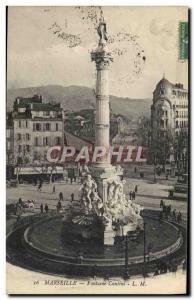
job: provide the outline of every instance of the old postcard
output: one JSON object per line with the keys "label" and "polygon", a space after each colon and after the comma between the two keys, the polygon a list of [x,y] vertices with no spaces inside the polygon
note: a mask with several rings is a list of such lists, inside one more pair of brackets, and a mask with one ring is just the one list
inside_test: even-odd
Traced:
{"label": "old postcard", "polygon": [[189,293],[188,252],[189,188],[188,184],[189,146],[189,11],[187,7],[139,7],[73,6],[69,7],[39,6],[11,7],[7,8],[7,68],[6,131],[6,175],[7,179],[6,224],[7,294],[118,295],[176,295]]}

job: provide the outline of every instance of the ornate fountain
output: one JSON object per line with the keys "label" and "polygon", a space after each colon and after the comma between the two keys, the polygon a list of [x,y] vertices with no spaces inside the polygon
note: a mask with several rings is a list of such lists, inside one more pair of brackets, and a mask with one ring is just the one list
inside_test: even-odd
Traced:
{"label": "ornate fountain", "polygon": [[[81,233],[82,237],[94,238],[94,236],[103,241],[103,245],[114,245],[114,237],[124,235],[130,231],[134,231],[138,228],[142,229],[143,225],[143,220],[140,214],[142,208],[126,198],[123,189],[125,181],[121,179],[123,172],[120,166],[115,167],[111,164],[109,155],[106,156],[94,163],[90,169],[90,174],[87,174],[83,179],[80,198],[80,210],[70,216],[71,221],[77,226],[76,231]],[[106,23],[103,17],[101,17],[97,30],[99,37],[99,41],[97,49],[91,52],[91,58],[96,64],[97,77],[96,84],[96,108],[95,131],[95,146],[102,147],[109,149],[109,129],[110,125],[109,114],[109,83],[108,76],[110,64],[113,60],[112,53],[108,50],[107,41]],[[96,221],[101,230],[96,229],[98,233],[97,236],[95,230]]]}

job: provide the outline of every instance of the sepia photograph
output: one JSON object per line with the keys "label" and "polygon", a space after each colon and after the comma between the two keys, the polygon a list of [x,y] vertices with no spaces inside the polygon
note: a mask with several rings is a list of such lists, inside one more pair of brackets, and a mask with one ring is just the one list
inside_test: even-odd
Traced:
{"label": "sepia photograph", "polygon": [[190,37],[189,8],[185,6],[6,6],[6,294],[11,295],[188,295],[189,291],[189,184],[190,145],[189,86],[189,43]]}

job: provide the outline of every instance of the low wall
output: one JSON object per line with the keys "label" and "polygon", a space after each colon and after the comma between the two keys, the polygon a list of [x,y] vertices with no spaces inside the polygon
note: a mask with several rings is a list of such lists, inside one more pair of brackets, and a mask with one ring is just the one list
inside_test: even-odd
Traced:
{"label": "low wall", "polygon": [[[62,255],[56,254],[48,250],[44,250],[39,248],[33,244],[31,242],[29,238],[32,229],[31,226],[25,230],[24,235],[24,245],[30,252],[40,256],[43,256],[54,261],[60,261],[66,262],[70,264],[83,265],[81,266],[87,265],[110,266],[116,266],[125,265],[125,260],[124,256],[120,258],[109,258],[104,259],[100,258],[88,258],[82,257],[80,263],[80,259],[76,256],[72,256]],[[156,252],[149,254],[151,255],[146,255],[146,260],[153,261],[160,259],[177,251],[181,247],[183,240],[182,233],[178,238],[175,243],[166,248]],[[144,257],[142,254],[141,256],[131,257],[128,258],[128,264],[138,264],[144,262]],[[166,221],[162,221],[173,227],[178,233],[179,229],[174,225]],[[48,218],[43,220],[38,221],[36,224],[39,224],[47,221]],[[149,219],[157,219],[152,217]]]}

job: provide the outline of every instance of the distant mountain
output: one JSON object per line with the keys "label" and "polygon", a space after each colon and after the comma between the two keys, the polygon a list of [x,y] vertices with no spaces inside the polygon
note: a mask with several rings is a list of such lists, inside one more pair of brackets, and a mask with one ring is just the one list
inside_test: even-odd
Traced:
{"label": "distant mountain", "polygon": [[[10,110],[12,109],[13,103],[16,97],[27,97],[32,96],[36,94],[42,95],[45,102],[48,102],[53,100],[61,103],[64,109],[67,110],[78,111],[82,109],[91,108],[95,106],[95,96],[94,91],[90,88],[82,86],[70,86],[66,87],[58,85],[46,85],[48,86],[33,87],[14,89],[9,89],[7,92],[7,109]],[[126,116],[131,119],[135,119],[143,113],[145,115],[150,115],[150,111],[151,99],[134,99],[118,97],[114,96],[110,96],[111,107],[114,113],[121,114]]]}

